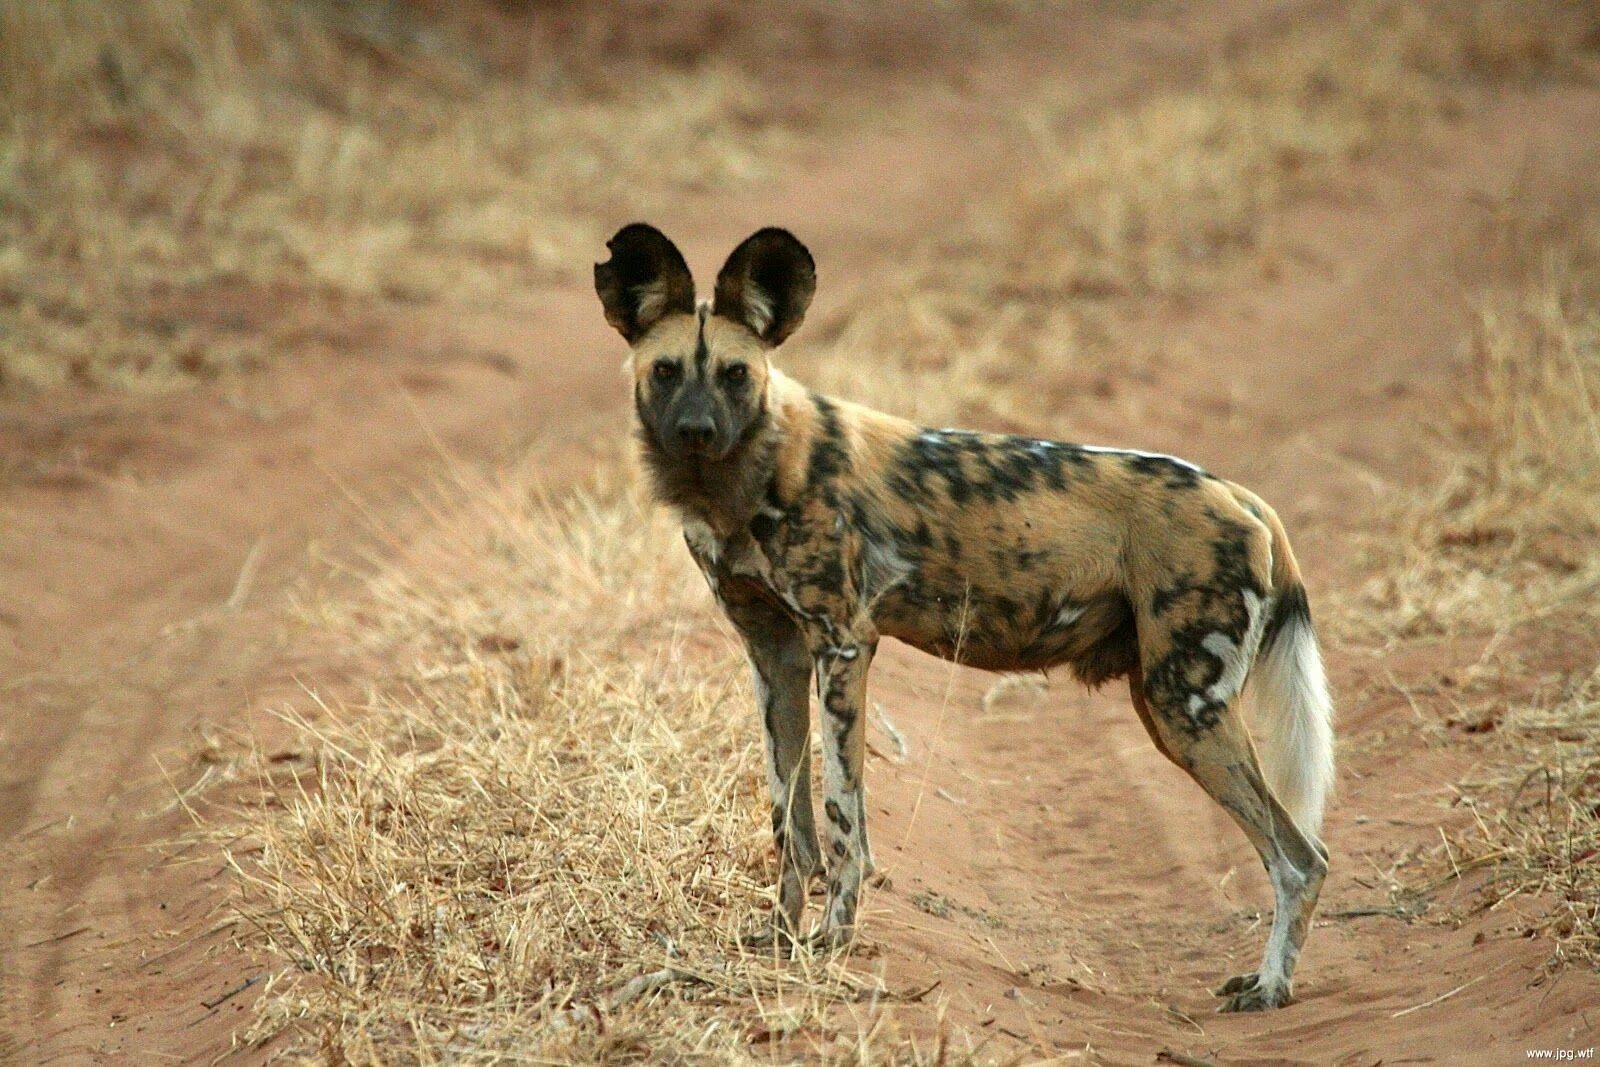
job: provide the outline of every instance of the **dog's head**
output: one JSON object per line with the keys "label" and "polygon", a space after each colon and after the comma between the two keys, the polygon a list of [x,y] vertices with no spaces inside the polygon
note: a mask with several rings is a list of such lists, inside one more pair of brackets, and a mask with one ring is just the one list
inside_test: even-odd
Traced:
{"label": "dog's head", "polygon": [[761,229],[736,247],[719,273],[711,305],[697,308],[693,281],[682,253],[661,231],[642,223],[623,227],[608,243],[611,259],[594,267],[595,285],[608,321],[631,345],[636,407],[643,427],[654,443],[675,459],[719,461],[729,456],[766,418],[770,352],[800,325],[815,290],[815,265],[809,252],[790,232],[774,228]]}

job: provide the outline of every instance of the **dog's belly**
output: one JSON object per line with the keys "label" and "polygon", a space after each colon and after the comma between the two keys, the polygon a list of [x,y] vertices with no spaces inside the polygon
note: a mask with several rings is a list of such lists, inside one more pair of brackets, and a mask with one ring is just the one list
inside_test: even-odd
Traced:
{"label": "dog's belly", "polygon": [[[999,671],[1042,670],[1066,664],[1091,681],[1126,672],[1133,646],[1132,611],[1120,593],[1104,592],[1082,598],[1064,597],[1047,587],[1010,586],[1003,590],[934,587],[912,582],[883,593],[872,613],[878,631],[934,655],[983,669]],[[1113,663],[1116,669],[1106,670],[1105,663]]]}

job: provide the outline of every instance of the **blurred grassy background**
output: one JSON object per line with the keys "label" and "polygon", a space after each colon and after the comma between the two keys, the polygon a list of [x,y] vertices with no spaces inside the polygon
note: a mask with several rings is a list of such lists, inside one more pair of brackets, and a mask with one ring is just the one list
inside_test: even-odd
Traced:
{"label": "blurred grassy background", "polygon": [[668,64],[652,61],[667,40],[632,49],[618,39],[627,11],[572,13],[560,7],[357,3],[143,0],[133,3],[9,0],[0,5],[0,382],[164,384],[176,376],[213,373],[265,356],[256,331],[198,324],[195,304],[219,288],[262,303],[309,295],[392,300],[473,299],[579,270],[607,219],[683,187],[748,182],[780,159],[786,114],[767,99],[767,88],[716,57],[683,55]]}
{"label": "blurred grassy background", "polygon": [[[308,306],[320,320],[417,305],[505,310],[540,286],[580,287],[607,233],[691,194],[732,192],[789,176],[839,131],[885,122],[885,83],[947,75],[963,54],[1027,29],[1045,3],[957,0],[911,7],[860,2],[527,3],[0,0],[0,392],[167,390],[294,356],[279,316]],[[846,961],[809,958],[793,969],[728,951],[737,928],[763,900],[768,855],[745,683],[671,525],[610,469],[566,499],[543,497],[537,458],[499,479],[464,477],[428,506],[431,528],[354,569],[364,581],[303,612],[325,642],[378,655],[386,694],[305,730],[305,762],[239,766],[280,790],[227,829],[263,846],[239,867],[259,944],[287,963],[264,1000],[256,1037],[291,1029],[351,1058],[382,1060],[410,1042],[425,1056],[629,1059],[649,1052],[737,1060],[768,1039],[846,1061],[938,1059],[944,1049],[840,1010],[870,989]],[[1304,28],[1293,19],[1152,89],[1086,113],[1066,79],[1034,75],[1016,112],[989,116],[1025,133],[1023,150],[819,313],[784,356],[810,384],[929,421],[1068,434],[1069,399],[1110,395],[1132,316],[1272,279],[1294,253],[1277,230],[1288,208],[1313,196],[1358,196],[1374,158],[1424,151],[1445,125],[1527,85],[1586,74],[1600,18],[1575,4],[1464,1],[1360,5]],[[1519,249],[1467,328],[1460,405],[1440,418],[1444,476],[1426,491],[1395,492],[1365,543],[1371,582],[1329,592],[1336,639],[1364,651],[1464,634],[1496,641],[1513,627],[1593,626],[1600,489],[1594,216],[1507,221]],[[1506,815],[1458,853],[1505,865],[1507,894],[1563,876],[1561,903],[1539,921],[1578,957],[1594,954],[1593,879],[1571,857],[1600,841],[1592,781],[1562,779],[1560,833],[1519,822],[1504,783],[1551,759],[1595,768],[1596,688],[1585,674],[1508,718],[1508,775],[1483,794]],[[671,991],[609,1011],[611,1030],[550,1021],[612,997],[638,972],[676,972]],[[1567,733],[1547,747],[1551,708]]]}

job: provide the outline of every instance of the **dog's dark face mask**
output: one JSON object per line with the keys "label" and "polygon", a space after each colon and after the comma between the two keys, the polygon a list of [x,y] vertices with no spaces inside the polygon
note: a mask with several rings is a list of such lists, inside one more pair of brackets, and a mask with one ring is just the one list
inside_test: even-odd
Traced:
{"label": "dog's dark face mask", "polygon": [[632,346],[636,410],[649,443],[677,463],[713,465],[729,457],[766,419],[770,352],[800,325],[815,289],[815,267],[809,252],[789,232],[770,228],[759,231],[736,247],[719,273],[712,303],[696,309],[694,283],[682,255],[669,239],[648,224],[624,226],[608,243],[611,259],[595,266],[595,284],[608,321]]}
{"label": "dog's dark face mask", "polygon": [[640,423],[650,443],[674,460],[685,464],[722,462],[760,427],[767,415],[766,393],[769,369],[767,351],[747,328],[702,311],[694,315],[675,315],[656,324],[634,349],[635,403]]}

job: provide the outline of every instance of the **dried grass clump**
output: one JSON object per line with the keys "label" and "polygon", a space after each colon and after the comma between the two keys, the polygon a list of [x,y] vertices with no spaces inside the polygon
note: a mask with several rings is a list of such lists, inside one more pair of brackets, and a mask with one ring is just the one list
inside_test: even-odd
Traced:
{"label": "dried grass clump", "polygon": [[265,306],[311,292],[408,301],[444,295],[474,300],[574,270],[624,205],[632,213],[683,187],[742,182],[762,173],[782,143],[781,122],[760,85],[721,64],[646,69],[620,60],[604,80],[537,46],[508,59],[501,37],[530,36],[526,27],[472,29],[400,4],[266,4],[245,0],[141,0],[126,4],[0,0],[0,339],[0,382],[163,382],[220,370],[267,354],[227,332],[203,335],[170,307],[210,286],[246,287]]}
{"label": "dried grass clump", "polygon": [[469,656],[485,648],[558,658],[621,659],[669,646],[716,625],[710,598],[682,543],[681,525],[665,510],[651,505],[641,478],[610,461],[601,461],[584,487],[553,498],[539,484],[536,459],[490,481],[463,474],[419,498],[429,522],[423,538],[386,537],[355,573],[366,589],[360,599],[305,597],[298,607],[307,620],[371,650],[405,648],[411,656]]}
{"label": "dried grass clump", "polygon": [[[912,257],[912,266],[855,299],[822,346],[816,375],[821,386],[925,420],[981,420],[992,425],[1049,428],[1075,365],[1105,351],[1121,301],[1188,297],[1244,270],[1269,271],[1280,252],[1272,232],[1279,208],[1300,195],[1340,188],[1353,165],[1380,146],[1416,142],[1481,82],[1464,43],[1478,24],[1460,14],[1400,5],[1364,8],[1340,28],[1303,31],[1221,60],[1198,88],[1164,94],[1084,124],[1079,99],[1047,88],[1025,115],[1037,149],[1014,183],[974,206],[953,236],[937,238]],[[1530,31],[1545,41],[1544,20],[1529,12]]]}
{"label": "dried grass clump", "polygon": [[250,1042],[288,1031],[327,1056],[359,1062],[497,1062],[750,1061],[804,1057],[839,1062],[912,1062],[944,1053],[901,1034],[879,1004],[894,996],[840,958],[803,955],[792,963],[742,951],[737,938],[769,905],[770,834],[748,676],[728,643],[712,634],[707,599],[671,521],[634,496],[602,487],[555,502],[511,480],[461,493],[430,535],[394,548],[396,557],[369,577],[368,594],[352,606],[311,604],[316,619],[353,646],[411,666],[368,703],[299,722],[319,758],[315,776],[268,792],[284,800],[244,810],[229,831],[252,842],[236,859],[247,915],[265,949],[290,964],[271,984]]}
{"label": "dried grass clump", "polygon": [[[1550,937],[1554,943],[1552,967],[1576,960],[1600,966],[1600,670],[1579,676],[1551,701],[1509,710],[1495,725],[1504,758],[1502,767],[1489,777],[1458,784],[1462,800],[1475,818],[1464,830],[1450,835],[1430,866],[1437,874],[1431,882],[1409,892],[1432,893],[1463,880],[1473,882],[1470,905],[1453,910],[1452,917],[1493,911],[1507,918],[1513,930]],[[1480,882],[1474,876],[1479,870],[1487,873]]]}
{"label": "dried grass clump", "polygon": [[[1398,538],[1390,531],[1369,553],[1378,576],[1339,609],[1344,626],[1360,637],[1387,639],[1463,632],[1508,631],[1540,617],[1578,612],[1583,618],[1595,618],[1594,594],[1600,587],[1600,557],[1593,552],[1600,526],[1600,219],[1564,216],[1508,240],[1519,259],[1507,284],[1483,296],[1467,343],[1461,397],[1448,431],[1449,471],[1436,491],[1397,503]],[[1528,231],[1530,222],[1509,224]]]}
{"label": "dried grass clump", "polygon": [[1206,285],[1210,273],[1264,248],[1275,208],[1299,193],[1336,186],[1351,163],[1379,145],[1414,136],[1446,109],[1450,92],[1442,79],[1411,60],[1412,42],[1440,31],[1436,25],[1402,8],[1358,15],[1342,28],[1301,33],[1221,62],[1199,89],[1157,97],[1130,113],[1115,113],[1080,136],[1062,139],[1057,115],[1071,116],[1072,100],[1045,100],[1039,104],[1033,124],[1042,144],[1044,181],[1029,181],[1005,208],[992,243],[1009,251],[1008,274],[1020,288],[1044,293],[1179,294]]}
{"label": "dried grass clump", "polygon": [[[1335,617],[1349,636],[1379,643],[1430,636],[1493,635],[1470,676],[1483,670],[1512,634],[1587,644],[1599,618],[1600,558],[1593,552],[1600,526],[1600,218],[1559,213],[1542,218],[1516,208],[1483,246],[1505,262],[1503,283],[1483,296],[1467,341],[1460,401],[1448,428],[1449,472],[1436,491],[1396,501],[1390,527],[1374,535],[1369,553],[1376,579],[1353,594],[1335,598]],[[1423,869],[1430,881],[1402,891],[1426,896],[1463,880],[1472,886],[1468,906],[1447,911],[1451,920],[1486,910],[1509,916],[1513,929],[1554,939],[1553,966],[1571,960],[1600,961],[1600,672],[1584,671],[1553,696],[1539,694],[1505,708],[1502,697],[1463,726],[1492,746],[1494,771],[1456,786],[1474,821],[1451,835]]]}

